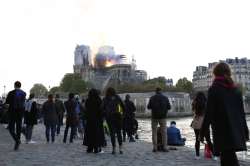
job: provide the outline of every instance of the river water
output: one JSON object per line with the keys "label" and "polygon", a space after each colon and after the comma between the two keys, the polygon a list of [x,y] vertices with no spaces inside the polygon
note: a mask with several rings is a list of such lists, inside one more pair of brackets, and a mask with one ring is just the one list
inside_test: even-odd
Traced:
{"label": "river water", "polygon": [[[167,118],[167,126],[169,126],[171,121],[173,120],[176,121],[177,125],[177,127],[180,129],[182,136],[183,137],[187,138],[186,145],[188,147],[194,148],[195,140],[194,132],[190,125],[192,121],[192,117],[187,117],[185,118]],[[152,134],[151,125],[151,120],[149,119],[140,119],[138,120],[139,126],[139,131],[138,131],[140,139],[144,141],[151,142],[152,142],[152,137],[151,139]],[[250,116],[247,116],[247,119],[248,127],[250,127]]]}

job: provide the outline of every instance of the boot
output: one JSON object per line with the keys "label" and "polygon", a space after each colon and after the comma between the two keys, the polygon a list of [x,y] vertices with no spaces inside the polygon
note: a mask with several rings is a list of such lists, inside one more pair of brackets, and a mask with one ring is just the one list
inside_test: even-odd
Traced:
{"label": "boot", "polygon": [[122,145],[120,145],[119,148],[119,153],[122,154],[123,154],[122,147]]}
{"label": "boot", "polygon": [[116,154],[116,148],[114,146],[112,152],[113,155]]}

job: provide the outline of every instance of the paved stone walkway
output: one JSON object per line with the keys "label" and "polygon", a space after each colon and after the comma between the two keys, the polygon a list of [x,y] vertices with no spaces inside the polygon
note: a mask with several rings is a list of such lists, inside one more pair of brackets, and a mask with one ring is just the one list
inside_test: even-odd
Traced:
{"label": "paved stone walkway", "polygon": [[[21,144],[18,151],[13,150],[14,143],[11,138],[7,130],[0,124],[0,166],[103,166],[134,166],[132,165],[141,166],[188,166],[192,166],[196,165],[203,166],[218,166],[219,162],[202,158],[199,160],[194,160],[194,150],[190,148],[184,147],[178,148],[178,150],[172,150],[167,153],[161,153],[159,152],[155,153],[151,153],[152,147],[151,143],[145,142],[140,140],[135,143],[124,143],[124,155],[116,154],[115,156],[111,154],[111,146],[108,141],[108,147],[104,149],[105,153],[99,154],[86,154],[86,147],[81,145],[81,140],[77,140],[72,144],[66,143],[68,144],[62,144],[62,135],[57,138],[55,144],[49,144],[45,143],[44,132],[44,126],[40,124],[34,128],[34,135],[33,139],[38,142],[35,144]],[[245,160],[245,162],[241,161],[241,165],[244,166],[250,165],[250,161]]]}

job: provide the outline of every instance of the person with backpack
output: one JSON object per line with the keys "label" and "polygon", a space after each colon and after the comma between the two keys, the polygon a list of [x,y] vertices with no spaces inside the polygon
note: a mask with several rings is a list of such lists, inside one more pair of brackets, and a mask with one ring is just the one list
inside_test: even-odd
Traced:
{"label": "person with backpack", "polygon": [[70,139],[70,143],[73,143],[73,139],[75,134],[76,134],[76,129],[79,122],[78,121],[78,116],[76,110],[77,104],[74,98],[74,94],[73,93],[69,93],[69,96],[67,101],[65,102],[64,103],[66,110],[66,126],[64,134],[63,143],[66,143],[68,132],[69,128],[71,128]]}
{"label": "person with backpack", "polygon": [[65,108],[63,103],[60,99],[60,95],[58,94],[56,94],[55,100],[55,104],[57,112],[58,118],[58,123],[56,129],[56,134],[59,135],[60,133],[60,129],[63,124],[63,120],[65,111]]}
{"label": "person with backpack", "polygon": [[112,154],[116,154],[116,134],[117,136],[119,147],[119,153],[122,154],[123,154],[122,147],[122,129],[123,115],[123,111],[125,108],[125,107],[121,99],[116,93],[115,89],[111,87],[109,87],[106,92],[106,95],[104,99],[103,100],[103,108],[105,116],[110,132],[112,147]]}
{"label": "person with backpack", "polygon": [[161,93],[161,88],[156,88],[156,94],[150,98],[147,108],[152,110],[151,111],[152,115],[151,119],[152,133],[153,151],[153,152],[157,152],[157,128],[158,124],[160,125],[160,129],[162,138],[163,147],[162,152],[168,152],[167,145],[167,135],[165,134],[166,128],[166,119],[168,110],[172,109],[168,98]]}
{"label": "person with backpack", "polygon": [[48,100],[43,104],[42,108],[42,112],[44,119],[44,124],[46,128],[45,132],[46,136],[47,143],[51,142],[50,141],[50,137],[51,135],[51,140],[53,144],[55,140],[56,126],[58,123],[58,117],[56,108],[55,104],[53,100],[53,95],[51,94],[48,95]]}
{"label": "person with backpack", "polygon": [[25,109],[25,100],[26,94],[23,90],[19,89],[21,88],[21,82],[17,81],[14,83],[14,87],[15,89],[9,92],[6,99],[5,104],[7,104],[9,105],[8,112],[9,119],[9,123],[8,128],[9,126],[9,131],[15,142],[14,150],[18,150],[19,146],[21,143],[20,136],[21,138],[22,121]]}
{"label": "person with backpack", "polygon": [[37,124],[37,113],[38,111],[36,102],[34,100],[35,95],[32,93],[31,95],[30,93],[29,99],[26,101],[25,106],[24,122],[26,125],[25,135],[26,137],[26,143],[29,144],[35,143],[35,142],[31,140],[32,136],[33,126]]}

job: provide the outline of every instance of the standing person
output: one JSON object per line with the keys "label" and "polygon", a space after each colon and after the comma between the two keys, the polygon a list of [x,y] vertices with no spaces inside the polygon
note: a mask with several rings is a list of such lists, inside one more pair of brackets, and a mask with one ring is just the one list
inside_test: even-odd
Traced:
{"label": "standing person", "polygon": [[122,154],[123,154],[122,147],[122,131],[121,133],[122,127],[123,115],[124,105],[121,99],[116,93],[115,89],[110,87],[109,87],[106,92],[106,95],[104,99],[103,100],[103,108],[105,115],[106,119],[110,132],[112,147],[112,154],[115,154],[116,152],[116,134],[117,136],[119,147],[119,153]]}
{"label": "standing person", "polygon": [[51,140],[53,144],[55,140],[56,126],[58,123],[58,117],[57,113],[56,106],[53,100],[53,95],[51,94],[48,95],[48,100],[44,103],[42,108],[42,112],[44,119],[44,124],[46,128],[45,132],[47,143],[51,142],[50,141],[50,134],[51,136]]}
{"label": "standing person", "polygon": [[212,86],[209,88],[208,95],[207,107],[200,135],[201,139],[202,140],[211,123],[213,136],[214,145],[214,149],[216,153],[220,153],[221,165],[224,166],[239,166],[239,163],[236,154],[237,151],[242,151],[246,150],[246,141],[249,140],[249,132],[245,116],[242,94],[239,90],[235,85],[231,77],[231,72],[229,66],[225,63],[220,63],[216,65],[213,71],[215,77]]}
{"label": "standing person", "polygon": [[[194,130],[196,140],[195,143],[195,148],[196,154],[195,159],[200,159],[200,142],[199,138],[200,134],[200,130],[203,122],[206,106],[207,100],[205,94],[202,92],[198,92],[195,97],[192,103],[192,108],[194,115],[193,120],[191,124],[191,126]],[[209,127],[204,134],[204,136],[208,145],[212,152],[214,156],[213,144],[212,144],[210,136],[210,132]],[[216,159],[216,158],[217,157],[213,158]]]}
{"label": "standing person", "polygon": [[26,94],[23,90],[19,89],[21,88],[21,82],[17,81],[14,84],[14,90],[10,91],[7,96],[5,104],[9,104],[8,113],[9,119],[9,123],[8,128],[9,126],[9,131],[15,142],[14,150],[18,150],[20,143],[21,143],[20,139],[21,135],[22,123],[23,116],[25,108],[25,100]]}
{"label": "standing person", "polygon": [[152,129],[152,136],[153,148],[153,152],[157,152],[157,128],[158,124],[160,125],[160,129],[162,138],[163,147],[162,151],[164,152],[168,152],[167,145],[167,137],[165,133],[166,129],[166,119],[168,110],[172,109],[171,108],[171,106],[169,102],[169,99],[161,93],[161,88],[156,88],[156,94],[150,98],[147,108],[152,110],[152,117],[151,121]]}
{"label": "standing person", "polygon": [[126,133],[127,133],[129,138],[129,142],[135,142],[135,140],[133,136],[133,126],[135,115],[136,108],[133,102],[131,101],[130,100],[130,95],[127,94],[125,98],[125,102],[124,100],[125,106],[124,116],[123,125],[123,140],[125,143],[126,139]]}
{"label": "standing person", "polygon": [[60,129],[63,124],[63,121],[65,110],[63,102],[60,100],[60,95],[58,94],[56,94],[55,100],[55,104],[57,112],[58,118],[58,122],[56,130],[57,135],[61,134],[60,133]]}
{"label": "standing person", "polygon": [[34,100],[35,95],[32,93],[31,95],[30,93],[29,99],[26,101],[25,106],[24,122],[26,125],[26,132],[25,130],[26,138],[26,142],[27,144],[32,143],[30,144],[35,143],[35,142],[31,140],[32,136],[33,126],[37,124],[37,115],[38,111],[36,102]]}
{"label": "standing person", "polygon": [[84,141],[86,146],[87,145],[88,146],[87,151],[87,153],[91,153],[94,149],[94,153],[98,153],[100,151],[99,147],[103,146],[104,139],[103,126],[103,120],[102,122],[103,115],[101,107],[102,101],[99,95],[98,96],[98,91],[95,89],[91,89],[89,92],[88,97],[85,104],[86,108],[85,117],[86,115],[86,127]]}
{"label": "standing person", "polygon": [[68,133],[68,129],[71,128],[70,139],[70,143],[73,143],[73,139],[75,134],[76,134],[76,128],[78,124],[78,118],[77,114],[76,109],[77,104],[74,98],[74,94],[73,93],[69,93],[68,100],[64,103],[66,110],[66,127],[65,129],[63,143],[66,143]]}
{"label": "standing person", "polygon": [[79,95],[75,95],[76,106],[76,110],[75,110],[77,114],[78,123],[76,127],[76,131],[75,136],[79,138],[79,137],[83,138],[83,125],[81,117],[82,109],[83,109],[81,104],[79,100]]}

